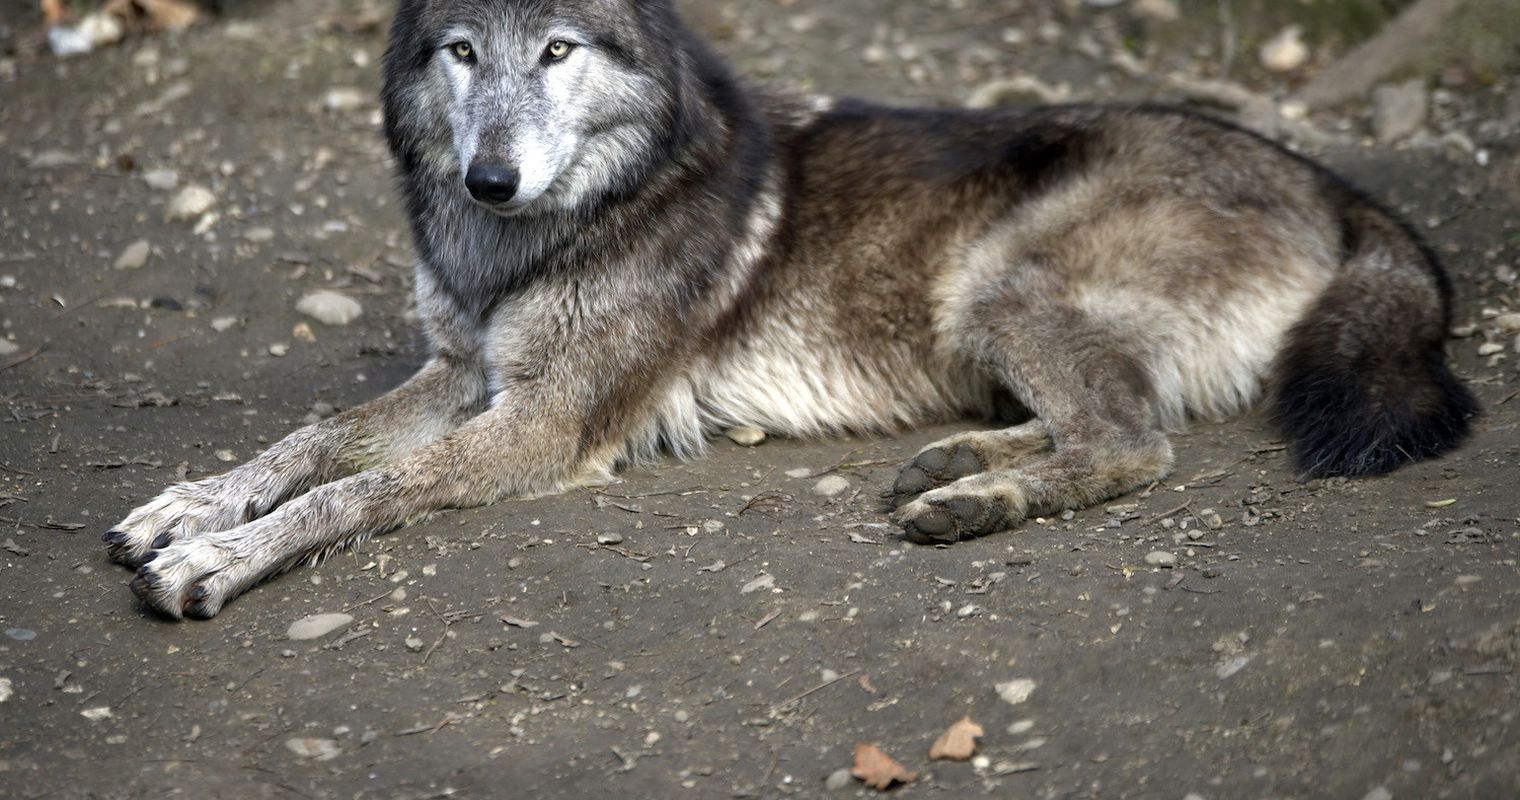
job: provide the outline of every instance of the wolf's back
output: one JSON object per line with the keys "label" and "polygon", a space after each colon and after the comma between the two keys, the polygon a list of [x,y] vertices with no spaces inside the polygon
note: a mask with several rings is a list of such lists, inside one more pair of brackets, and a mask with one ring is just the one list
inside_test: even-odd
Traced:
{"label": "wolf's back", "polygon": [[1446,365],[1444,344],[1449,326],[1450,285],[1438,261],[1408,229],[1370,202],[1339,186],[1334,189],[1341,197],[1344,261],[1339,273],[1290,333],[1274,369],[1273,414],[1292,443],[1299,468],[1309,476],[1378,474],[1409,462],[1441,455],[1463,441],[1478,403]]}

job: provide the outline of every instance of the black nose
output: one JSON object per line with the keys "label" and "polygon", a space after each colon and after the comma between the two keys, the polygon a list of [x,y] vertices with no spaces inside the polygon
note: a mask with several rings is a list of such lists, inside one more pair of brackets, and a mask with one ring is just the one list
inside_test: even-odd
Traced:
{"label": "black nose", "polygon": [[485,203],[499,204],[508,202],[516,195],[520,180],[520,175],[517,169],[498,164],[489,164],[475,163],[468,169],[465,179],[466,188],[476,200]]}

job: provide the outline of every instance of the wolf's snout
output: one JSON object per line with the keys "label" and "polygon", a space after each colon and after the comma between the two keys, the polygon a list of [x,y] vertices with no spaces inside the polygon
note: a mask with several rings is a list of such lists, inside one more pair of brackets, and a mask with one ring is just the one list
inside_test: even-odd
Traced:
{"label": "wolf's snout", "polygon": [[517,169],[499,164],[489,164],[475,163],[469,168],[465,177],[465,184],[472,197],[479,202],[491,204],[505,204],[516,196],[520,182],[520,173]]}

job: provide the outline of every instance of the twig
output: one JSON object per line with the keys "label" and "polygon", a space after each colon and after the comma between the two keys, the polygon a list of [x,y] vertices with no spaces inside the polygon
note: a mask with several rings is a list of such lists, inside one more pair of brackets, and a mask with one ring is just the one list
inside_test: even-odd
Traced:
{"label": "twig", "polygon": [[855,676],[863,671],[860,667],[845,673],[841,674],[830,680],[826,681],[796,695],[782,703],[772,706],[772,712],[776,713],[783,709],[793,705],[813,694],[827,688],[844,679]]}
{"label": "twig", "polygon": [[352,605],[343,609],[344,613],[361,607],[370,605],[379,600],[389,596],[396,590],[392,588],[372,598]]}

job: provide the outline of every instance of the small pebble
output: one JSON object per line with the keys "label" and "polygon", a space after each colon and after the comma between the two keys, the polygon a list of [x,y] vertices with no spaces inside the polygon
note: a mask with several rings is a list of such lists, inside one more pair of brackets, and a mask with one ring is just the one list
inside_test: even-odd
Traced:
{"label": "small pebble", "polygon": [[183,221],[196,219],[209,210],[215,205],[216,197],[210,190],[202,186],[193,185],[183,188],[170,202],[166,212],[167,218],[172,221]]}
{"label": "small pebble", "polygon": [[842,790],[850,786],[853,779],[850,768],[841,768],[831,773],[824,782],[826,790],[837,791]]}
{"label": "small pebble", "polygon": [[336,740],[304,737],[294,737],[286,740],[286,747],[293,753],[300,757],[320,761],[329,761],[341,754],[341,750]]}
{"label": "small pebble", "polygon": [[139,240],[127,246],[114,262],[114,269],[120,271],[140,269],[148,263],[151,255],[151,243],[146,240]]}
{"label": "small pebble", "polygon": [[179,174],[173,169],[158,169],[145,172],[142,176],[143,181],[152,189],[160,191],[170,191],[176,188],[179,182]]}
{"label": "small pebble", "polygon": [[851,488],[850,482],[841,476],[831,475],[821,479],[813,486],[813,493],[825,497],[834,498],[843,494]]}
{"label": "small pebble", "polygon": [[995,684],[995,689],[1000,698],[1005,702],[1011,705],[1023,704],[1029,697],[1036,687],[1035,681],[1025,678],[1019,678]]}
{"label": "small pebble", "polygon": [[1287,72],[1297,69],[1307,61],[1310,54],[1307,46],[1302,40],[1302,28],[1296,25],[1290,25],[1262,46],[1260,53],[1260,58],[1263,65],[1274,72]]}
{"label": "small pebble", "polygon": [[325,324],[333,326],[343,326],[349,324],[361,316],[363,307],[355,300],[337,292],[323,290],[304,295],[297,304],[296,310]]}
{"label": "small pebble", "polygon": [[231,316],[214,318],[210,324],[211,328],[218,333],[224,332],[234,327],[238,324],[238,318]]}
{"label": "small pebble", "polygon": [[763,443],[767,437],[764,431],[754,426],[741,426],[725,430],[725,435],[736,444],[741,446],[752,447]]}
{"label": "small pebble", "polygon": [[419,652],[424,648],[424,643],[421,639],[414,637],[408,637],[403,641],[408,650],[415,652]]}
{"label": "small pebble", "polygon": [[31,641],[37,637],[35,631],[23,628],[9,628],[4,631],[7,637],[17,641]]}
{"label": "small pebble", "polygon": [[1149,553],[1144,557],[1145,564],[1152,566],[1172,567],[1176,565],[1178,560],[1177,556],[1172,552],[1156,550]]}
{"label": "small pebble", "polygon": [[624,542],[624,536],[616,532],[610,532],[598,535],[597,540],[598,544],[605,545],[615,545]]}
{"label": "small pebble", "polygon": [[289,352],[289,345],[284,343],[274,343],[269,346],[268,351],[271,356],[278,357],[285,357]]}
{"label": "small pebble", "polygon": [[343,613],[310,615],[292,623],[287,630],[287,637],[291,640],[309,640],[321,638],[352,623],[354,619],[351,615]]}

